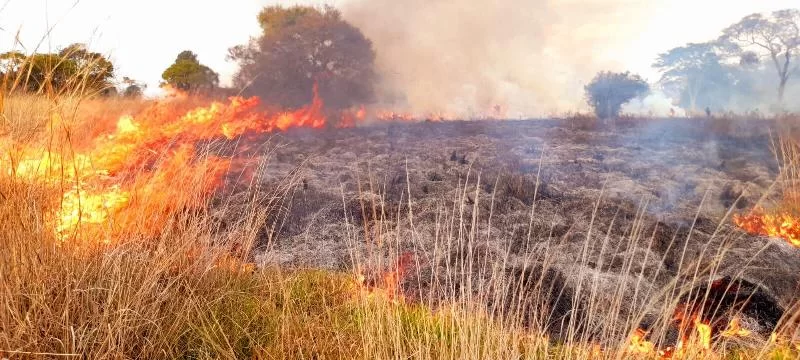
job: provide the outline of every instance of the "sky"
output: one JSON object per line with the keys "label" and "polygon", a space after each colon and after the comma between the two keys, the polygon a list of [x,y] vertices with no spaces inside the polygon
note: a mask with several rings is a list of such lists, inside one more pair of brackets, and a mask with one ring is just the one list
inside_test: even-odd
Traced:
{"label": "sky", "polygon": [[[292,5],[297,1],[251,0],[202,1],[192,0],[139,0],[135,1],[99,0],[0,0],[0,52],[14,49],[26,51],[54,51],[76,42],[87,43],[92,50],[108,55],[115,64],[117,77],[127,76],[148,83],[150,93],[157,87],[164,69],[169,66],[180,51],[188,49],[198,54],[200,61],[220,73],[223,84],[228,83],[237,66],[226,60],[227,48],[246,42],[260,31],[255,16],[262,7],[275,4]],[[716,38],[722,29],[748,14],[800,6],[797,0],[530,0],[530,5],[557,5],[558,15],[569,21],[571,10],[597,12],[590,22],[576,27],[575,37],[588,36],[594,43],[608,41],[608,47],[600,46],[594,57],[613,61],[601,62],[618,68],[613,70],[629,70],[641,74],[650,81],[656,81],[659,75],[650,67],[658,53],[689,42],[699,42]],[[354,14],[364,15],[364,9],[381,10],[359,5],[371,0],[325,0],[319,1],[298,1],[303,4],[331,4],[343,9],[345,18]],[[606,19],[602,16],[606,10],[614,14]],[[349,11],[356,7],[362,11]],[[586,79],[574,79],[580,83]]]}

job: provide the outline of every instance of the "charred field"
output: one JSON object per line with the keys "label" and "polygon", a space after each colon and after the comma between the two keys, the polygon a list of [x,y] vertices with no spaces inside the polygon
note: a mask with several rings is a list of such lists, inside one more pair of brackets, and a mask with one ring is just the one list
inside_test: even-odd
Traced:
{"label": "charred field", "polygon": [[553,339],[607,344],[625,342],[633,331],[645,331],[667,356],[703,324],[712,327],[710,338],[717,344],[730,323],[744,323],[749,339],[768,339],[775,328],[788,326],[785,315],[794,311],[800,288],[800,250],[782,238],[751,235],[732,224],[732,217],[782,200],[777,183],[782,164],[774,120],[664,119],[601,123],[583,120],[467,121],[379,124],[360,128],[319,131],[300,129],[249,142],[269,142],[275,149],[264,162],[258,186],[273,188],[292,178],[296,186],[286,193],[276,220],[265,224],[253,260],[262,267],[313,268],[358,273],[367,287],[382,288],[405,301],[435,308],[454,301],[484,304],[490,313],[509,315],[525,327],[537,328]]}
{"label": "charred field", "polygon": [[[624,226],[640,211],[650,220],[671,228],[689,228],[694,221],[710,233],[728,212],[746,212],[761,202],[768,201],[780,166],[774,152],[775,140],[770,134],[770,124],[765,120],[739,122],[738,128],[719,131],[707,119],[661,119],[643,121],[636,126],[596,125],[567,120],[511,120],[432,122],[409,124],[384,124],[352,129],[337,129],[326,131],[296,130],[255,141],[265,141],[275,148],[269,155],[262,170],[261,185],[269,187],[291,176],[301,182],[288,199],[285,223],[273,231],[288,243],[303,243],[304,236],[316,235],[327,225],[344,223],[348,219],[357,226],[367,216],[361,210],[362,202],[378,199],[383,210],[382,220],[395,221],[412,207],[419,222],[434,220],[438,206],[465,193],[469,206],[481,197],[479,209],[494,216],[492,233],[500,237],[518,239],[527,237],[531,206],[536,202],[540,213],[532,220],[546,232],[537,234],[559,238],[570,232],[585,232],[595,204],[600,200],[599,212],[607,228],[615,213]],[[330,268],[347,261],[296,256],[289,263]],[[345,232],[325,231],[345,239]],[[519,230],[508,225],[524,225]],[[244,150],[242,156],[255,156]]]}

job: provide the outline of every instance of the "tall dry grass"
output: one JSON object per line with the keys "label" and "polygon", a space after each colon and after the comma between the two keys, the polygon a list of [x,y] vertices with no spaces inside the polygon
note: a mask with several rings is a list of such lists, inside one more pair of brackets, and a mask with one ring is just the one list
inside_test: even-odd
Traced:
{"label": "tall dry grass", "polygon": [[[410,253],[415,254],[408,273],[406,287],[395,291],[408,295],[428,313],[433,312],[435,318],[415,318],[431,323],[435,331],[410,327],[407,307],[387,305],[389,311],[370,311],[361,329],[370,353],[377,358],[432,358],[436,359],[539,358],[607,358],[611,359],[660,358],[659,353],[641,354],[631,351],[631,336],[647,316],[651,325],[647,338],[663,347],[671,343],[667,341],[676,310],[682,307],[681,296],[693,289],[710,285],[720,264],[730,249],[724,246],[693,261],[680,259],[677,272],[662,288],[647,287],[648,281],[662,275],[664,259],[654,259],[659,268],[645,268],[641,257],[630,251],[622,260],[620,277],[612,280],[595,270],[610,266],[602,262],[621,248],[613,242],[614,223],[604,234],[592,227],[602,198],[595,203],[589,229],[577,251],[565,254],[560,240],[548,236],[554,229],[533,229],[537,201],[532,204],[524,258],[511,260],[511,244],[501,236],[490,233],[496,194],[482,200],[478,173],[467,175],[452,199],[443,200],[436,217],[436,226],[433,234],[415,229],[414,201],[408,188],[405,204],[395,204],[397,211],[388,211],[382,196],[363,196],[363,212],[377,214],[369,224],[352,224],[349,240],[351,247],[354,266],[361,275],[368,269],[392,269]],[[775,335],[778,342],[766,338],[716,339],[709,350],[690,344],[676,357],[689,359],[724,358],[791,358],[799,355],[797,327],[798,310],[796,306],[788,309]],[[646,203],[642,203],[621,246],[631,249],[636,245],[652,250],[656,230],[645,226]],[[574,273],[562,284],[552,279],[560,274],[553,265],[560,262],[563,270],[564,257],[572,257]],[[530,271],[530,277],[521,280],[505,270],[512,265],[523,272]],[[669,246],[682,246],[685,254],[690,240],[675,236]],[[381,193],[380,186],[371,183],[362,187],[362,193]],[[568,281],[572,292],[565,303],[552,302],[564,295]],[[458,330],[441,330],[440,320]],[[697,301],[706,302],[711,294],[701,293]],[[565,313],[583,316],[556,317]],[[397,214],[394,219],[379,214]],[[714,312],[723,312],[730,309],[715,308]],[[380,287],[381,280],[372,280]],[[533,192],[538,192],[538,180]]]}

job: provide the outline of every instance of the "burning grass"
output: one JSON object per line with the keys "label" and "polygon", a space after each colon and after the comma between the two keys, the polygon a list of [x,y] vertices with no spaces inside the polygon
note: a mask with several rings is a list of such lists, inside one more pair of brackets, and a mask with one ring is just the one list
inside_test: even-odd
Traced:
{"label": "burning grass", "polygon": [[[774,151],[778,160],[781,165],[778,177],[773,187],[778,194],[778,201],[772,201],[768,207],[761,205],[756,206],[753,210],[746,214],[740,214],[734,215],[733,222],[746,231],[752,234],[779,238],[800,249],[800,144],[798,144],[795,131],[789,128],[783,131],[784,135],[774,143]],[[794,118],[787,119],[783,118],[783,127],[796,126],[798,119]]]}
{"label": "burning grass", "polygon": [[[431,235],[414,228],[415,208],[410,188],[403,193],[395,211],[372,179],[366,179],[359,202],[362,219],[345,218],[354,273],[257,267],[254,263],[255,248],[283,204],[279,201],[298,180],[287,177],[284,190],[267,192],[257,185],[249,186],[243,212],[236,212],[226,191],[232,173],[260,174],[236,168],[244,163],[226,148],[252,134],[285,130],[292,127],[327,127],[321,100],[295,112],[272,113],[259,110],[256,98],[202,103],[177,101],[139,104],[130,112],[119,109],[127,104],[21,97],[4,101],[3,170],[0,174],[0,231],[4,256],[0,257],[0,355],[9,357],[166,358],[387,358],[457,359],[502,358],[685,358],[758,357],[789,358],[800,356],[794,324],[798,322],[796,308],[788,307],[778,329],[768,329],[768,339],[752,333],[738,317],[717,318],[689,310],[678,323],[679,341],[675,349],[668,348],[669,329],[684,302],[677,296],[712,277],[698,276],[699,263],[679,263],[677,274],[664,290],[633,286],[634,300],[628,309],[627,283],[601,287],[601,277],[581,267],[577,277],[566,276],[552,265],[565,249],[533,243],[539,233],[528,229],[524,264],[511,264],[509,247],[496,246],[490,227],[495,198],[482,199],[480,175],[468,174],[451,199],[442,199],[436,215],[437,231]],[[592,227],[571,256],[584,265],[594,261]],[[634,280],[645,276],[632,252],[622,265]],[[639,327],[647,309],[658,308],[662,326]],[[542,189],[537,178],[526,201],[533,218]],[[212,200],[216,211],[231,214],[225,227],[209,214]],[[641,229],[624,240],[632,242],[651,241]],[[258,184],[258,179],[244,176],[233,185]],[[609,228],[599,252],[611,248]],[[725,255],[722,249],[707,259]]]}

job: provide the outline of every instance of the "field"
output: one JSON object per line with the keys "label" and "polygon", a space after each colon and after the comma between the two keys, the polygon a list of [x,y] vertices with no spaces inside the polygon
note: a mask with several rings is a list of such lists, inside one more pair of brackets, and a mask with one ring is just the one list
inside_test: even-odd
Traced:
{"label": "field", "polygon": [[795,358],[800,355],[800,250],[789,233],[762,236],[734,225],[736,216],[780,214],[797,215],[797,164],[796,119],[627,119],[605,123],[583,118],[520,121],[376,122],[345,129],[323,126],[314,107],[270,118],[240,103],[209,105],[207,100],[187,98],[161,103],[33,97],[3,98],[3,170],[0,185],[0,229],[5,255],[0,258],[0,355],[11,358],[510,358]]}

